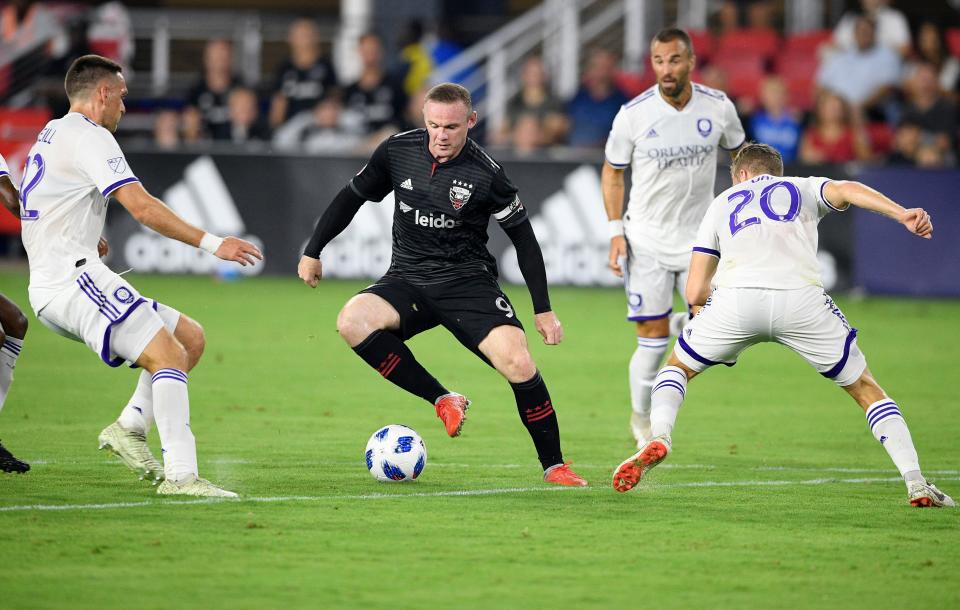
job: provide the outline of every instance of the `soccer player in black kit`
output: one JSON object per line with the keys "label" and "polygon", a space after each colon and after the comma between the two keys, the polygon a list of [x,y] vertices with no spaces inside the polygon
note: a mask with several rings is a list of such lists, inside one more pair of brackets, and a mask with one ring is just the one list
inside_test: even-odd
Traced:
{"label": "soccer player in black kit", "polygon": [[497,265],[486,247],[488,218],[492,215],[515,244],[520,268],[533,300],[536,327],[547,345],[559,344],[563,336],[562,326],[550,306],[543,257],[526,212],[504,170],[466,135],[477,122],[469,91],[457,84],[443,83],[426,93],[423,111],[426,127],[394,135],[382,142],[363,169],[344,187],[321,217],[299,263],[298,276],[312,288],[322,279],[321,249],[345,228],[365,201],[381,201],[391,190],[395,192],[392,262],[385,276],[347,302],[338,316],[337,330],[354,351],[389,381],[433,404],[450,437],[459,435],[470,402],[463,396],[445,389],[416,359],[403,341],[440,324],[511,383],[521,418],[532,438],[544,471],[544,481],[560,485],[584,486],[588,483],[563,462],[557,419],[548,391],[528,350],[525,334],[510,302],[497,283]]}

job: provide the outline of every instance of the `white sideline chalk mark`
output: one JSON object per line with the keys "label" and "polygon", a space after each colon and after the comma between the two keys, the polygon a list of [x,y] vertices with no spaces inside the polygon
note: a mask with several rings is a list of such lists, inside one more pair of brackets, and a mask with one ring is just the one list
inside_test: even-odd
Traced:
{"label": "white sideline chalk mark", "polygon": [[[375,500],[435,497],[460,497],[515,494],[535,492],[590,491],[606,488],[606,482],[603,486],[582,488],[564,487],[504,488],[387,494],[380,493],[356,495],[242,497],[238,499],[152,500],[96,504],[28,505],[0,506],[0,512],[84,510],[104,510],[128,508],[235,503],[321,502],[355,500]],[[857,484],[902,482],[901,477],[864,477],[847,479],[831,478],[821,478],[801,480],[751,480],[729,481],[701,481],[677,483],[654,483],[641,489],[658,490],[674,488],[701,488],[756,487],[768,486],[773,487],[798,485],[807,486],[834,484]],[[960,477],[946,477],[940,480],[959,481]]]}

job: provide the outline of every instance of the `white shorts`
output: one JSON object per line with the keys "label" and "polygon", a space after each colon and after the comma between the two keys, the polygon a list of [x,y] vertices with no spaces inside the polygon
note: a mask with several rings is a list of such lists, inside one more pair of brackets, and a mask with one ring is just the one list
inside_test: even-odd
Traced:
{"label": "white shorts", "polygon": [[126,362],[132,366],[155,335],[164,327],[173,332],[180,318],[178,311],[143,297],[134,287],[104,265],[93,265],[83,272],[70,288],[66,289],[38,312],[37,317],[44,325],[62,336],[85,343],[109,366],[116,367]]}
{"label": "white shorts", "polygon": [[868,364],[856,343],[857,330],[850,326],[840,310],[821,287],[812,286],[793,290],[779,290],[744,288],[720,288],[715,290],[705,306],[687,325],[675,345],[673,354],[690,369],[700,372],[715,364],[734,365],[741,352],[752,345],[762,342],[777,342],[790,348],[801,356],[822,375],[833,380],[840,386],[850,385],[860,377]]}
{"label": "white shorts", "polygon": [[636,246],[628,240],[628,254],[626,263],[623,268],[624,272],[624,283],[627,299],[627,320],[632,321],[647,321],[665,318],[672,314],[675,290],[683,297],[688,275],[687,269],[670,269],[662,265],[655,255]]}

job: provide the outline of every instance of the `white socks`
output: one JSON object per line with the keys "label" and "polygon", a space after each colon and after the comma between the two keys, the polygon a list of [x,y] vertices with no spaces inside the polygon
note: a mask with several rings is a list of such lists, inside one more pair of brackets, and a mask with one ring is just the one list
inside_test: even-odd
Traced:
{"label": "white socks", "polygon": [[7,336],[5,341],[0,349],[0,411],[2,409],[10,387],[13,381],[13,374],[17,358],[18,358],[23,345],[23,340],[14,338]]}
{"label": "white socks", "polygon": [[889,398],[885,398],[870,405],[866,411],[867,422],[874,436],[883,446],[907,483],[918,480],[922,480],[918,457],[909,430],[896,402]]}
{"label": "white socks", "polygon": [[637,337],[638,345],[630,361],[629,368],[629,379],[630,383],[632,410],[644,418],[649,418],[651,407],[651,391],[657,371],[660,367],[668,345],[669,337],[663,337],[650,338],[644,337]]}
{"label": "white socks", "polygon": [[153,405],[153,387],[151,375],[148,371],[143,370],[139,377],[137,386],[128,403],[119,417],[118,422],[124,429],[139,432],[146,436],[149,432],[154,420]]}
{"label": "white socks", "polygon": [[665,366],[656,375],[651,396],[651,431],[653,436],[670,436],[676,421],[680,407],[684,399],[687,382],[686,376],[682,369],[674,366]]}
{"label": "white socks", "polygon": [[183,371],[169,368],[158,370],[152,377],[154,413],[161,444],[166,478],[175,484],[198,474],[195,440],[189,425],[189,401],[187,389],[187,376]]}

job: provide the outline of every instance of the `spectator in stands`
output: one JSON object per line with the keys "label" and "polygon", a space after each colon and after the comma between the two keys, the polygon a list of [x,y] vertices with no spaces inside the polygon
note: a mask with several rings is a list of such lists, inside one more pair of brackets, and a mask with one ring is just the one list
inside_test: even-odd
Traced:
{"label": "spectator in stands", "polygon": [[953,157],[952,151],[957,131],[957,106],[953,99],[943,94],[940,88],[936,68],[930,63],[919,63],[914,66],[913,72],[906,84],[908,102],[904,109],[903,120],[916,125],[920,128],[922,137],[931,140],[933,145],[944,161],[951,161]]}
{"label": "spectator in stands", "polygon": [[176,150],[180,144],[180,113],[172,109],[163,109],[155,113],[154,118],[154,142],[157,147],[162,150]]}
{"label": "spectator in stands", "polygon": [[269,128],[260,116],[259,100],[254,90],[239,85],[231,91],[228,100],[229,122],[229,141],[236,144],[245,144],[251,142],[260,142],[269,141],[270,137]]}
{"label": "spectator in stands", "polygon": [[805,164],[841,163],[858,160],[865,160],[871,157],[867,136],[863,128],[863,120],[837,95],[829,91],[822,91],[818,97],[813,120],[804,132],[801,140],[800,159]]}
{"label": "spectator in stands", "polygon": [[314,20],[307,18],[300,18],[293,22],[288,33],[289,57],[278,69],[274,87],[274,93],[269,114],[269,125],[274,128],[303,111],[313,109],[321,99],[330,94],[337,86],[337,78],[333,66],[321,53],[321,38],[318,26]]}
{"label": "spectator in stands", "polygon": [[400,41],[401,46],[400,55],[400,63],[396,68],[397,75],[402,81],[403,90],[406,95],[411,96],[424,87],[433,68],[433,64],[430,53],[423,41],[424,35],[424,26],[419,20],[409,21]]}
{"label": "spectator in stands", "polygon": [[495,135],[495,141],[500,144],[509,143],[513,138],[513,131],[520,117],[532,114],[537,120],[542,133],[541,138],[543,145],[553,145],[561,143],[566,135],[569,125],[562,103],[553,94],[550,89],[546,71],[542,58],[538,55],[532,55],[525,60],[522,66],[520,78],[521,88],[517,95],[508,103],[506,116],[500,133]]}
{"label": "spectator in stands", "polygon": [[383,46],[381,38],[376,33],[368,33],[361,36],[358,42],[358,54],[361,60],[362,70],[359,80],[346,88],[344,94],[345,111],[354,115],[363,133],[374,136],[378,142],[398,130],[406,99],[401,87],[386,71],[383,65]]}
{"label": "spectator in stands", "polygon": [[[218,39],[207,42],[204,49],[203,64],[203,74],[188,93],[185,114],[198,114],[202,127],[203,139],[226,140],[231,139],[228,100],[231,90],[241,83],[233,72],[233,45],[227,40]],[[192,117],[186,120],[191,122],[196,120]]]}
{"label": "spectator in stands", "polygon": [[904,120],[897,128],[894,135],[893,144],[893,150],[886,160],[888,164],[895,165],[915,165],[919,148],[921,143],[921,131],[919,126],[914,123]]}
{"label": "spectator in stands", "polygon": [[582,84],[575,96],[568,102],[567,111],[572,123],[568,138],[568,145],[580,147],[603,147],[613,120],[622,105],[630,101],[617,86],[615,80],[618,64],[618,58],[612,51],[595,47],[589,54]]}
{"label": "spectator in stands", "polygon": [[330,95],[320,101],[312,111],[302,112],[292,118],[274,132],[273,144],[277,149],[290,151],[299,149],[309,153],[342,153],[358,150],[365,141],[363,135],[345,127],[343,119],[343,104],[338,95]]}
{"label": "spectator in stands", "polygon": [[781,77],[773,76],[765,79],[762,84],[760,94],[762,107],[750,117],[749,126],[752,139],[772,146],[780,152],[784,163],[791,163],[796,159],[800,141],[801,129],[800,124],[794,112],[787,107],[787,88]]}
{"label": "spectator in stands", "polygon": [[896,123],[896,106],[892,96],[901,75],[901,59],[895,52],[886,47],[876,44],[874,21],[867,17],[858,17],[855,23],[856,48],[836,52],[822,64],[817,75],[817,82],[820,88],[828,89],[840,95],[858,111],[863,110],[873,119],[886,120],[891,123]]}
{"label": "spectator in stands", "polygon": [[423,87],[408,98],[402,117],[400,131],[406,131],[414,129],[424,128],[425,126],[423,114],[424,98],[429,89],[427,86]]}
{"label": "spectator in stands", "polygon": [[916,46],[913,56],[915,61],[926,62],[935,67],[941,89],[948,92],[953,91],[958,83],[958,76],[960,76],[960,60],[950,54],[947,48],[943,30],[937,24],[928,21],[921,24],[917,31]]}
{"label": "spectator in stands", "polygon": [[528,157],[536,154],[543,149],[545,143],[542,119],[536,113],[525,113],[517,116],[514,120],[510,143],[513,152],[519,157]]}
{"label": "spectator in stands", "polygon": [[876,38],[879,45],[897,52],[901,57],[905,57],[909,54],[911,47],[911,37],[908,21],[901,12],[888,6],[888,0],[861,0],[862,12],[847,12],[840,20],[834,31],[834,44],[841,50],[850,51],[859,47],[856,34],[857,22],[863,16],[870,18],[876,25]]}

